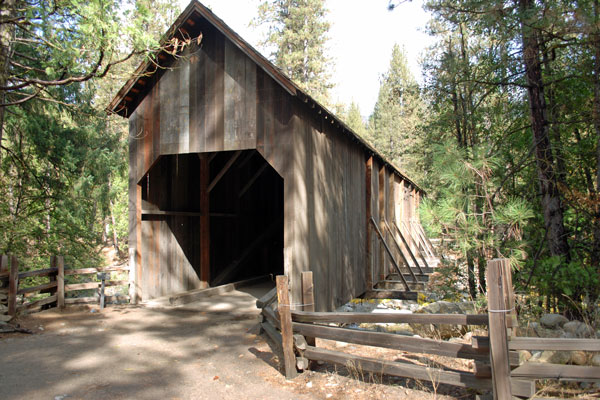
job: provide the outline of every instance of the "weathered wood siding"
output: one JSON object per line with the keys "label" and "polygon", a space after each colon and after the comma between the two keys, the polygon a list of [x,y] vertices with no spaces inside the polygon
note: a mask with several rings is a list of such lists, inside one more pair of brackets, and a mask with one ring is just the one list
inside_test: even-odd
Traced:
{"label": "weathered wood siding", "polygon": [[[134,274],[144,299],[200,286],[194,264],[199,256],[193,249],[199,234],[193,218],[171,217],[164,220],[140,220],[140,185],[146,174],[162,155],[257,149],[284,180],[284,266],[290,280],[292,302],[301,302],[301,271],[313,271],[317,311],[329,310],[366,291],[367,257],[367,204],[371,207],[374,221],[393,220],[398,208],[405,209],[408,204],[398,205],[402,188],[391,168],[373,162],[371,199],[366,198],[365,163],[369,156],[352,135],[314,112],[308,105],[293,97],[218,31],[204,20],[202,46],[191,46],[170,69],[147,81],[152,87],[130,117],[130,235],[131,259],[137,266]],[[377,235],[371,234],[373,274],[377,277],[385,273],[386,257]],[[180,196],[196,200],[197,194],[181,192]],[[163,173],[159,179],[167,179],[172,170]],[[197,167],[189,163],[184,167],[192,170]],[[184,205],[193,209],[194,204]]]}

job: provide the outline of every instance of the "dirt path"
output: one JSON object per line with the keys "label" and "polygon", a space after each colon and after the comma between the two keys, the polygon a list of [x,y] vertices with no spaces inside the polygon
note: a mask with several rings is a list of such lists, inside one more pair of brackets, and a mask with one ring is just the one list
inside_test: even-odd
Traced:
{"label": "dirt path", "polygon": [[101,313],[82,308],[63,312],[51,310],[29,316],[18,322],[34,331],[34,335],[7,334],[0,337],[0,399],[275,399],[336,399],[349,398],[374,399],[392,396],[399,398],[433,398],[430,393],[385,385],[373,385],[339,376],[324,367],[321,372],[306,373],[292,381],[286,381],[278,370],[278,358],[263,336],[258,336],[258,311],[253,304],[262,290],[244,292],[238,291],[178,308],[110,307]]}

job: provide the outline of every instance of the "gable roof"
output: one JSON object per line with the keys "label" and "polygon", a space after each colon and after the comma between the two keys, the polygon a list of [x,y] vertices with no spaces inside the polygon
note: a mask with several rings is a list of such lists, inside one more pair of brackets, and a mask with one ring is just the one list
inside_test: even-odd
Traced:
{"label": "gable roof", "polygon": [[[191,0],[190,3],[171,26],[161,40],[161,45],[165,45],[173,37],[181,37],[183,33],[191,31],[199,18],[204,18],[253,61],[291,95],[308,104],[315,113],[321,114],[344,133],[350,135],[353,141],[358,143],[366,153],[372,156],[391,169],[403,179],[409,182],[418,190],[424,192],[421,188],[396,166],[382,155],[369,143],[355,132],[342,121],[298,86],[279,68],[273,64],[206,7],[196,0]],[[147,83],[148,77],[162,69],[155,61],[147,60],[141,64],[108,105],[107,111],[128,118],[142,100],[149,89]],[[156,60],[171,56],[163,49],[156,54]]]}

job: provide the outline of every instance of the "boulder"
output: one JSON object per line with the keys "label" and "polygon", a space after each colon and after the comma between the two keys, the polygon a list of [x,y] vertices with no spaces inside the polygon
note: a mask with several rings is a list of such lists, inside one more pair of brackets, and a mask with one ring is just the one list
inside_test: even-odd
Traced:
{"label": "boulder", "polygon": [[593,328],[591,326],[582,323],[577,329],[576,332],[576,336],[580,338],[590,338],[595,336],[595,332]]}
{"label": "boulder", "polygon": [[582,351],[571,351],[571,355],[570,362],[571,364],[580,365],[585,365],[587,364],[587,360],[588,358],[586,353]]}
{"label": "boulder", "polygon": [[516,336],[529,337],[539,337],[539,336],[536,329],[540,328],[539,327],[539,323],[537,322],[532,322],[528,323],[524,326],[520,326],[516,328],[515,333]]}
{"label": "boulder", "polygon": [[520,350],[518,351],[519,357],[519,364],[522,364],[528,361],[532,358],[532,354],[529,351],[525,350]]}
{"label": "boulder", "polygon": [[[570,321],[565,323],[563,326],[563,330],[568,333],[570,333],[574,335],[576,335],[577,330],[581,324],[582,326],[583,324],[583,323],[579,321],[575,320],[574,321]],[[574,337],[576,336],[571,336]]]}
{"label": "boulder", "polygon": [[567,318],[559,314],[544,314],[540,320],[540,322],[543,326],[547,328],[552,329],[559,327],[562,327],[565,323],[569,322]]}
{"label": "boulder", "polygon": [[571,357],[571,352],[565,351],[544,351],[541,355],[537,361],[543,363],[562,364],[566,364],[570,361]]}
{"label": "boulder", "polygon": [[8,322],[12,320],[13,318],[12,316],[3,314],[0,314],[0,322]]}
{"label": "boulder", "polygon": [[560,338],[564,334],[563,330],[559,328],[555,329],[548,329],[544,328],[541,324],[537,324],[534,329],[535,329],[537,336],[543,338]]}
{"label": "boulder", "polygon": [[595,353],[591,358],[590,363],[593,367],[594,366],[600,367],[600,353]]}

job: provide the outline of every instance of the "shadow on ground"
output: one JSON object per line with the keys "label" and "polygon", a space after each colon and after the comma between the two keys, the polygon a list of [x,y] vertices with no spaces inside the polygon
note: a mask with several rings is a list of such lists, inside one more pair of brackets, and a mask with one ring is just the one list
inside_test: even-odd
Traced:
{"label": "shadow on ground", "polygon": [[258,334],[258,311],[254,305],[257,295],[264,292],[260,290],[252,294],[237,291],[176,308],[112,307],[101,312],[91,313],[89,309],[69,310],[63,313],[51,310],[27,317],[21,322],[37,333],[33,335],[7,336],[0,338],[0,380],[3,399],[52,399],[56,398],[115,399],[174,399],[257,398],[266,399],[307,398],[270,385],[265,380],[279,373],[276,359],[270,347]]}

